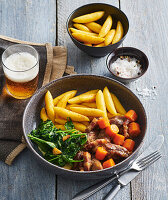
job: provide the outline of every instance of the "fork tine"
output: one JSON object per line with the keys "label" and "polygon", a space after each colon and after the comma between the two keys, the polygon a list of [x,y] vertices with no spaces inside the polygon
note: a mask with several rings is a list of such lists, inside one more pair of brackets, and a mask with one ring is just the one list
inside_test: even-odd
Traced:
{"label": "fork tine", "polygon": [[141,164],[141,165],[138,166],[142,169],[143,169],[147,167],[153,163],[157,160],[163,156],[161,154],[157,154],[159,155],[155,156],[146,162]]}
{"label": "fork tine", "polygon": [[141,162],[140,161],[138,165],[141,166],[145,165],[150,162],[157,157],[161,155],[159,152],[156,154],[155,154],[147,159],[147,160]]}
{"label": "fork tine", "polygon": [[138,161],[137,164],[139,164],[139,163],[148,159],[152,157],[156,154],[158,154],[158,151],[156,151],[143,158]]}

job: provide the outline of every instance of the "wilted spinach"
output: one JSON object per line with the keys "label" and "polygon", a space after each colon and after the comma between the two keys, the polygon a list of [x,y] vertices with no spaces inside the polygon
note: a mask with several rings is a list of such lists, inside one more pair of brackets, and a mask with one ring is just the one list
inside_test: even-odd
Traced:
{"label": "wilted spinach", "polygon": [[[66,130],[62,131],[61,129],[57,129],[54,125],[51,120],[48,120],[44,122],[41,122],[37,128],[31,131],[31,132],[28,136],[31,140],[37,144],[45,159],[54,164],[61,166],[61,167],[65,165],[66,163],[81,162],[81,160],[74,160],[74,158],[77,153],[83,146],[87,141],[87,134],[85,133],[81,133],[75,129],[73,124],[70,118],[69,117],[65,125]],[[52,152],[52,151],[55,147],[59,149],[62,153],[63,154],[55,155]],[[67,135],[70,135],[70,137],[64,141],[63,142],[63,137]]]}

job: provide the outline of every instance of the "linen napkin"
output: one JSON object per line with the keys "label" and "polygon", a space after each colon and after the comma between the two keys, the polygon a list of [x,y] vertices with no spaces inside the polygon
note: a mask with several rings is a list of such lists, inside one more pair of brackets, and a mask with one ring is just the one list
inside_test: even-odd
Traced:
{"label": "linen napkin", "polygon": [[[23,137],[22,124],[22,117],[25,107],[29,100],[30,99],[22,100],[15,99],[7,94],[5,87],[5,81],[2,66],[0,69],[0,160],[5,162],[6,164],[11,165],[16,156],[26,148],[26,144]],[[39,81],[38,88],[48,83],[53,80],[61,77],[66,74],[74,74],[74,66],[67,66],[67,51],[65,47],[61,46],[53,46],[49,43],[43,44],[34,43],[23,41],[18,40],[4,36],[0,36],[0,54],[2,55],[3,51],[10,45],[19,43],[24,44],[32,45],[38,52],[40,57],[39,66],[40,64],[39,77]]]}

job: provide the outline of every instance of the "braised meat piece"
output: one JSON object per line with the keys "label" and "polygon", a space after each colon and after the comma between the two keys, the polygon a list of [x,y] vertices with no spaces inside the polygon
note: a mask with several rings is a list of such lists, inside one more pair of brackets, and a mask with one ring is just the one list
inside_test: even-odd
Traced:
{"label": "braised meat piece", "polygon": [[113,117],[109,120],[110,124],[114,124],[118,126],[118,127],[122,126],[124,122],[126,119],[124,116],[116,115],[118,116]]}
{"label": "braised meat piece", "polygon": [[111,138],[105,133],[105,129],[104,129],[100,130],[100,131],[98,135],[98,139],[106,139],[108,143],[109,142],[111,141]]}
{"label": "braised meat piece", "polygon": [[91,169],[92,171],[101,170],[103,169],[103,167],[100,161],[94,158],[93,160],[92,158],[92,164]]}
{"label": "braised meat piece", "polygon": [[107,158],[108,156],[108,158],[112,158],[118,160],[122,158],[127,158],[130,154],[130,153],[126,148],[119,145],[116,145],[111,143],[107,143],[106,145],[105,143],[105,147],[108,152]]}
{"label": "braised meat piece", "polygon": [[90,171],[90,168],[92,164],[91,158],[91,154],[88,152],[84,152],[83,155],[84,162],[83,163],[84,171]]}
{"label": "braised meat piece", "polygon": [[87,136],[87,141],[88,143],[92,142],[96,140],[98,135],[95,131],[92,131],[88,133]]}
{"label": "braised meat piece", "polygon": [[128,125],[130,122],[130,120],[128,119],[126,119],[123,124],[123,131],[125,138],[129,138],[130,136],[128,130]]}
{"label": "braised meat piece", "polygon": [[[73,166],[73,169],[76,170],[81,170],[83,166],[83,162],[75,162]],[[83,160],[83,154],[84,152],[83,151],[79,151],[74,158],[76,160]]]}
{"label": "braised meat piece", "polygon": [[85,129],[86,133],[88,133],[92,131],[98,127],[98,122],[97,124],[98,119],[94,118],[87,128],[86,127],[86,131]]}
{"label": "braised meat piece", "polygon": [[87,143],[84,147],[84,148],[86,151],[90,151],[95,152],[97,148],[97,147],[102,146],[107,143],[107,140],[105,139],[96,139],[95,141],[91,142],[87,142]]}

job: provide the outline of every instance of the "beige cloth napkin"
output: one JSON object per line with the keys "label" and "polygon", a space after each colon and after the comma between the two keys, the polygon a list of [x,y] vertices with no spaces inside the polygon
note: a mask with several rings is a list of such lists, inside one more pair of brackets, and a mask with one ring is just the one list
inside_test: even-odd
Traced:
{"label": "beige cloth napkin", "polygon": [[[44,86],[45,85],[51,81],[61,77],[65,74],[63,73],[70,74],[75,74],[74,67],[72,66],[67,66],[67,50],[65,47],[61,46],[52,46],[52,45],[48,43],[46,44],[42,44],[34,43],[23,41],[18,40],[4,36],[0,36],[0,47],[3,48],[3,49],[12,44],[20,43],[34,46],[39,53],[41,57],[42,62],[41,67],[45,67],[43,71],[44,75],[41,76],[43,80],[39,80],[41,82],[40,86]],[[11,165],[13,161],[16,157],[19,154],[26,148],[26,144],[22,135],[21,131],[16,132],[15,130],[11,132],[9,131],[14,128],[13,124],[9,130],[8,129],[9,132],[4,134],[4,131],[0,131],[0,160],[4,161],[6,164]],[[28,101],[23,101],[19,103],[17,102],[18,100],[13,99],[13,102],[12,102],[14,106],[22,104],[21,109],[24,110],[25,106],[26,105]],[[0,119],[1,123],[5,124],[5,129],[9,122],[11,126],[11,120],[9,120],[6,116],[6,121],[2,119]],[[6,104],[9,104],[8,100],[4,101],[2,96],[1,98],[3,103],[7,103],[3,106],[6,106]],[[21,127],[21,121],[22,119],[19,119],[19,123]],[[44,65],[44,61],[46,63],[46,67],[42,65]],[[22,110],[20,117],[22,118],[22,114]],[[16,133],[16,136],[12,135]],[[17,130],[22,130],[20,128]],[[39,78],[40,79],[40,75]]]}

